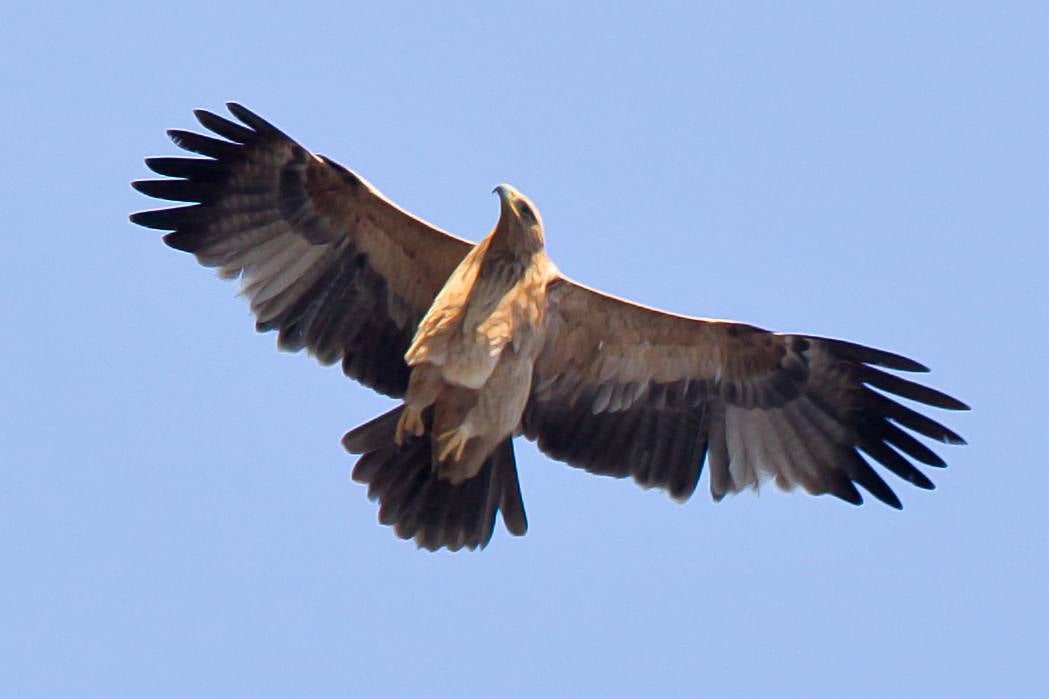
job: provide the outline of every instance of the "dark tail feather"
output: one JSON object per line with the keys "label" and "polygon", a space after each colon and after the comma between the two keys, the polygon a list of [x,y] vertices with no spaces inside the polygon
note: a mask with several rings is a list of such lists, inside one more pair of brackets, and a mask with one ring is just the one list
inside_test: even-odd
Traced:
{"label": "dark tail feather", "polygon": [[[369,498],[380,502],[379,523],[394,526],[398,537],[415,540],[418,546],[431,550],[446,547],[451,550],[484,548],[492,536],[496,513],[501,510],[505,527],[515,536],[524,535],[528,527],[517,475],[512,440],[508,438],[496,448],[483,465],[478,475],[457,485],[438,478],[433,471],[430,436],[412,437],[400,448],[392,440],[403,407],[398,407],[348,432],[341,442],[350,453],[363,454],[353,469],[352,479],[367,484]],[[430,425],[431,415],[424,412],[424,422]]]}
{"label": "dark tail feather", "polygon": [[355,454],[365,454],[376,450],[392,443],[403,406],[399,406],[394,409],[371,420],[353,429],[344,435],[341,442],[348,452]]}

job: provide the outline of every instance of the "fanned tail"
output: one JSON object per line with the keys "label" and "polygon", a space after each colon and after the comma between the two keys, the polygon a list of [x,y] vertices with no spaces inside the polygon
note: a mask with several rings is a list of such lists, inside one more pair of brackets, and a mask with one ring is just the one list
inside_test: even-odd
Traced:
{"label": "fanned tail", "polygon": [[[348,452],[361,455],[351,474],[355,481],[368,485],[368,498],[380,502],[379,521],[385,525],[393,525],[398,536],[405,539],[414,539],[418,546],[432,551],[444,547],[451,550],[484,548],[492,537],[496,513],[501,511],[504,524],[511,534],[522,537],[528,528],[517,474],[512,439],[508,438],[493,451],[476,476],[456,485],[437,477],[432,468],[431,441],[429,434],[409,438],[403,446],[396,445],[393,438],[402,405],[346,433],[342,442]],[[432,410],[422,415],[428,431],[432,418]]]}

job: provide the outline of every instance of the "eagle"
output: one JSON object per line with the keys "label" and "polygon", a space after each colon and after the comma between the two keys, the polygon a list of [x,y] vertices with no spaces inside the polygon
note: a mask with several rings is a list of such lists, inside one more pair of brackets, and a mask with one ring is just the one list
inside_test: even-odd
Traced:
{"label": "eagle", "polygon": [[323,155],[310,152],[267,121],[237,103],[226,104],[233,120],[202,109],[193,114],[213,136],[178,129],[167,132],[177,146],[201,157],[150,157],[144,163],[163,178],[132,182],[142,194],[182,205],[133,213],[131,222],[168,233],[162,239],[228,279],[239,279],[260,331],[276,331],[279,349],[310,352],[324,366],[340,362],[345,375],[401,403],[396,408],[346,433],[341,444],[358,458],[351,475],[379,505],[378,520],[426,550],[485,548],[499,515],[510,534],[524,536],[527,526],[512,440],[523,435],[548,456],[595,474],[632,479],[644,488],[660,488],[680,502],[693,495],[706,462],[713,500],[772,480],[785,490],[799,486],[810,494],[829,494],[858,506],[864,500],[858,487],[894,509],[902,504],[872,463],[924,490],[935,485],[914,463],[943,468],[945,461],[914,435],[949,444],[965,444],[959,434],[890,396],[946,410],[967,410],[964,402],[892,372],[928,372],[926,366],[898,354],[838,339],[772,331],[739,322],[676,315],[597,291],[562,275],[545,252],[543,221],[534,203],[507,183],[495,187],[500,209],[494,229],[477,244],[448,233],[399,208],[362,177]]}

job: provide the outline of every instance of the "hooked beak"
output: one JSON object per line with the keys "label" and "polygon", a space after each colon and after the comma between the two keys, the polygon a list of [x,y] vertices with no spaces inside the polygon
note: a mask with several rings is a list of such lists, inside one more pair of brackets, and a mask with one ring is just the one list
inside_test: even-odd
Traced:
{"label": "hooked beak", "polygon": [[509,202],[515,193],[514,187],[504,183],[497,186],[491,192],[498,194],[498,195],[502,201]]}

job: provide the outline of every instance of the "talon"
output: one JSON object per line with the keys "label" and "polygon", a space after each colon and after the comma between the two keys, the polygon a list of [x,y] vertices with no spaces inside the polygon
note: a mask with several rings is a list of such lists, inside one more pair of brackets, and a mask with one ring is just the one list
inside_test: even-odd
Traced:
{"label": "talon", "polygon": [[446,462],[448,457],[454,450],[454,461],[459,461],[463,454],[466,445],[469,440],[469,435],[459,427],[441,434],[438,438],[438,443],[441,445],[438,454],[438,462]]}
{"label": "talon", "polygon": [[424,435],[425,429],[422,419],[421,411],[414,410],[406,406],[401,415],[398,421],[394,437],[394,441],[399,446],[403,446],[407,435],[410,434],[417,437]]}

